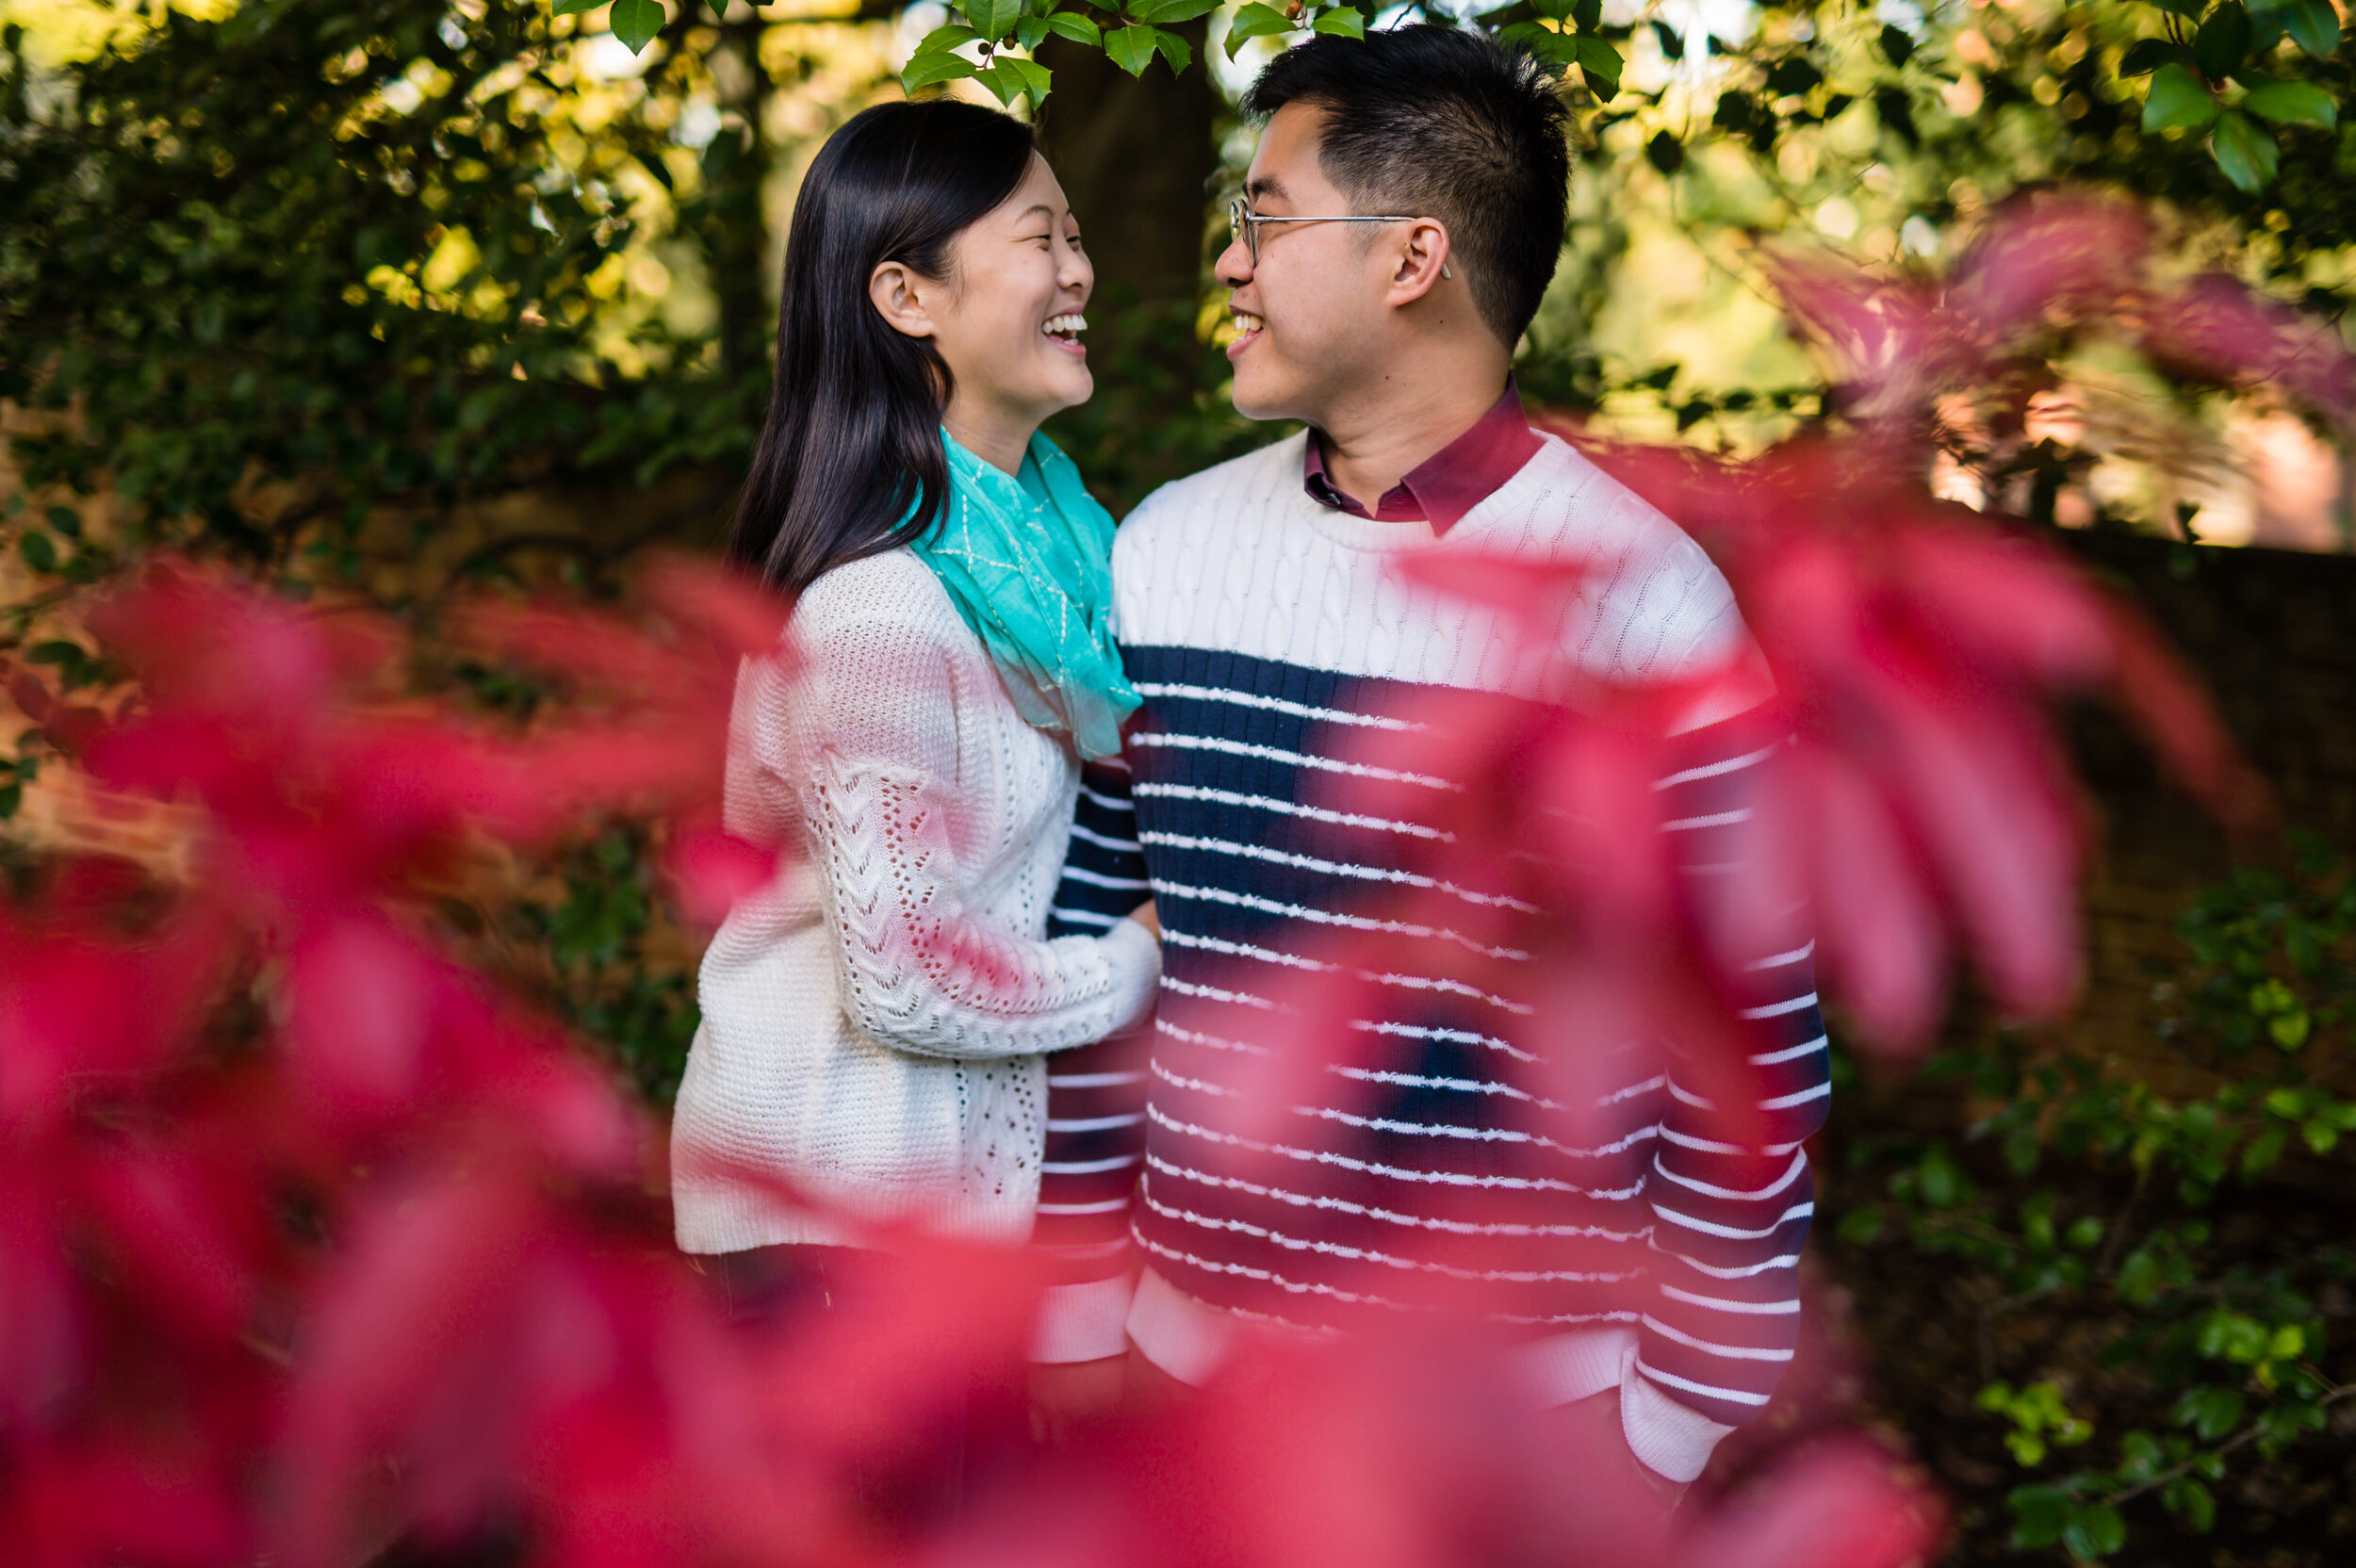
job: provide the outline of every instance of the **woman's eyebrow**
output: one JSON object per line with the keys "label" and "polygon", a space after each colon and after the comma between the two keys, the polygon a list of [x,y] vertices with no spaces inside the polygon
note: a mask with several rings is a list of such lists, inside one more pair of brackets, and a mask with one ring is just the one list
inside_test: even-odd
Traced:
{"label": "woman's eyebrow", "polygon": [[1054,218],[1054,210],[1046,204],[1040,202],[1024,210],[1018,218],[1018,222],[1024,222],[1036,216],[1045,216],[1051,222]]}

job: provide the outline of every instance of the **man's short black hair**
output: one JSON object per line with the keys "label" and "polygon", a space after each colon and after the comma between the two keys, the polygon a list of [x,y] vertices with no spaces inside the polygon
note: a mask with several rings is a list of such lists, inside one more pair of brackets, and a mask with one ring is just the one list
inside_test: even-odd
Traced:
{"label": "man's short black hair", "polygon": [[1362,211],[1432,217],[1447,228],[1482,318],[1509,347],[1518,342],[1557,267],[1564,231],[1569,167],[1565,109],[1552,76],[1528,53],[1500,46],[1482,34],[1433,24],[1367,33],[1362,40],[1321,34],[1282,53],[1264,69],[1243,102],[1247,114],[1262,119],[1295,102],[1323,111],[1319,164],[1327,178]]}

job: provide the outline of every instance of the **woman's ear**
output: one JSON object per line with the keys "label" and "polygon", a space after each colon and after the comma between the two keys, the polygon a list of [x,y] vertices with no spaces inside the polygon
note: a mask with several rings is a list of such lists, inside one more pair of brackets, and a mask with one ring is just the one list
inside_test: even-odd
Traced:
{"label": "woman's ear", "polygon": [[908,336],[923,338],[934,335],[935,326],[919,287],[921,280],[902,262],[889,261],[879,264],[871,274],[868,294],[876,310],[893,329]]}

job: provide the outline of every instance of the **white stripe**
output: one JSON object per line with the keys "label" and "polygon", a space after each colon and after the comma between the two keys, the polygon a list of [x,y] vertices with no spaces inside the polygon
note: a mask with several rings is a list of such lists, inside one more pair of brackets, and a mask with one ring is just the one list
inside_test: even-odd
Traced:
{"label": "white stripe", "polygon": [[1422,825],[1337,811],[1273,798],[1188,785],[1139,782],[1136,794],[1259,808],[1337,825],[1361,827],[1405,834],[1452,843],[1454,835]]}
{"label": "white stripe", "polygon": [[1598,1107],[1611,1105],[1624,1100],[1635,1097],[1661,1087],[1668,1082],[1665,1074],[1657,1074],[1642,1082],[1615,1091],[1596,1101]]}
{"label": "white stripe", "polygon": [[1271,1054],[1268,1049],[1248,1043],[1184,1029],[1165,1018],[1157,1016],[1154,1022],[1155,1031],[1186,1043],[1200,1045],[1214,1050],[1231,1051],[1250,1055],[1264,1056]]}
{"label": "white stripe", "polygon": [[1672,1183],[1710,1197],[1731,1200],[1761,1200],[1771,1198],[1792,1184],[1808,1168],[1805,1156],[1796,1157],[1783,1174],[1766,1187],[1750,1191],[1722,1187],[1681,1175],[1671,1169],[1656,1155],[1654,1168]]}
{"label": "white stripe", "polygon": [[1156,1058],[1150,1063],[1150,1069],[1153,1076],[1177,1088],[1203,1093],[1217,1098],[1237,1098],[1235,1090],[1202,1080],[1177,1074],[1167,1068]]}
{"label": "white stripe", "polygon": [[1142,1194],[1147,1209],[1169,1219],[1205,1230],[1248,1235],[1289,1250],[1381,1265],[1400,1271],[1429,1273],[1459,1281],[1481,1282],[1551,1283],[1569,1282],[1601,1283],[1621,1282],[1635,1277],[1629,1271],[1612,1272],[1534,1269],[1468,1269],[1434,1261],[1398,1257],[1382,1251],[1325,1240],[1300,1238],[1239,1219],[1212,1217],[1163,1204],[1154,1198],[1149,1185]]}
{"label": "white stripe", "polygon": [[1333,912],[1220,889],[1169,882],[1154,877],[1152,884],[1157,901],[1165,896],[1222,904],[1284,917],[1291,921],[1452,942],[1479,956],[1499,960],[1527,961],[1530,956],[1524,950],[1485,945],[1448,928]]}
{"label": "white stripe", "polygon": [[1094,1174],[1120,1168],[1139,1163],[1139,1156],[1134,1152],[1092,1161],[1070,1162],[1045,1162],[1040,1167],[1042,1173],[1070,1175]]}
{"label": "white stripe", "polygon": [[1534,1064],[1542,1059],[1536,1054],[1519,1050],[1506,1041],[1493,1037],[1462,1030],[1413,1025],[1389,1021],[1352,1021],[1350,1027],[1356,1031],[1451,1043],[1478,1045],[1499,1052],[1518,1061]]}
{"label": "white stripe", "polygon": [[1546,1191],[1614,1200],[1633,1198],[1643,1192],[1645,1179],[1641,1176],[1635,1185],[1623,1189],[1590,1189],[1552,1178],[1466,1174],[1462,1172],[1417,1170],[1352,1158],[1328,1150],[1305,1150],[1247,1138],[1171,1119],[1159,1106],[1148,1103],[1149,1119],[1173,1133],[1257,1153],[1278,1155],[1305,1163],[1328,1165],[1352,1172],[1420,1184],[1514,1191]]}
{"label": "white stripe", "polygon": [[1417,785],[1460,793],[1465,786],[1440,777],[1379,767],[1210,736],[1200,736],[1145,729],[1131,736],[1129,743],[1142,748],[1166,748],[1212,751],[1359,777]]}
{"label": "white stripe", "polygon": [[1701,1138],[1686,1134],[1664,1123],[1661,1129],[1664,1139],[1677,1146],[1709,1153],[1742,1155],[1753,1152],[1738,1145]]}
{"label": "white stripe", "polygon": [[1815,1006],[1818,1002],[1818,994],[1812,990],[1802,996],[1756,1008],[1742,1009],[1738,1016],[1745,1020],[1760,1020],[1786,1015]]}
{"label": "white stripe", "polygon": [[1788,1108],[1818,1099],[1829,1096],[1831,1089],[1829,1081],[1819,1083],[1808,1088],[1790,1094],[1763,1100],[1759,1103],[1759,1109],[1770,1110]]}
{"label": "white stripe", "polygon": [[1140,1124],[1143,1119],[1142,1111],[1104,1117],[1082,1119],[1048,1119],[1045,1129],[1050,1133],[1079,1133],[1104,1131]]}
{"label": "white stripe", "polygon": [[1768,1226],[1758,1230],[1746,1230],[1701,1220],[1664,1207],[1656,1201],[1653,1209],[1660,1219],[1696,1233],[1731,1240],[1756,1240],[1769,1238],[1793,1218],[1812,1217],[1813,1201],[1791,1205]]}
{"label": "white stripe", "polygon": [[1802,961],[1811,956],[1816,944],[1812,939],[1801,947],[1743,965],[1744,972],[1754,972]]}
{"label": "white stripe", "polygon": [[1059,1258],[1075,1259],[1114,1255],[1125,1250],[1131,1243],[1125,1236],[1118,1240],[1077,1244],[1041,1243],[1042,1250]]}
{"label": "white stripe", "polygon": [[1054,918],[1072,923],[1102,926],[1110,929],[1118,921],[1127,917],[1102,914],[1097,912],[1055,906],[1050,912]]}
{"label": "white stripe", "polygon": [[1180,995],[1238,1005],[1244,1005],[1273,1012],[1282,1010],[1272,1001],[1247,993],[1229,990],[1206,985],[1177,980],[1165,972],[1159,981],[1162,988]]}
{"label": "white stripe", "polygon": [[1659,1285],[1662,1295],[1672,1299],[1705,1308],[1735,1314],[1756,1315],[1795,1315],[1801,1311],[1801,1302],[1795,1298],[1762,1302],[1707,1297],[1665,1283]]}
{"label": "white stripe", "polygon": [[1142,1082],[1143,1074],[1137,1070],[1077,1074],[1050,1074],[1048,1084],[1051,1088],[1089,1088],[1123,1086]]}
{"label": "white stripe", "polygon": [[1241,857],[1332,875],[1392,883],[1445,892],[1483,907],[1506,907],[1529,914],[1543,913],[1539,906],[1508,895],[1481,893],[1451,883],[1397,869],[1369,867],[1275,850],[1268,847],[1222,839],[1167,833],[1156,830],[1140,834],[1142,843]]}
{"label": "white stripe", "polygon": [[1704,1110],[1713,1110],[1717,1108],[1714,1102],[1688,1092],[1672,1079],[1668,1081],[1667,1087],[1672,1097],[1681,1102]]}
{"label": "white stripe", "polygon": [[1795,1358],[1792,1348],[1769,1348],[1724,1346],[1690,1335],[1663,1323],[1647,1314],[1641,1318],[1644,1325],[1672,1341],[1707,1353],[1729,1359],[1787,1364]]}
{"label": "white stripe", "polygon": [[1314,707],[1239,690],[1205,687],[1181,683],[1137,683],[1134,689],[1142,696],[1171,696],[1217,701],[1284,713],[1297,717],[1403,731],[1420,731],[1423,727],[1398,718],[1346,710]]}
{"label": "white stripe", "polygon": [[1779,743],[1748,754],[1682,771],[1655,781],[1651,788],[1657,792],[1681,784],[1721,776],[1755,765],[1770,758],[1779,746]]}
{"label": "white stripe", "polygon": [[1556,1102],[1534,1096],[1509,1085],[1491,1081],[1431,1076],[1412,1073],[1350,1067],[1336,1063],[1327,1063],[1329,1071],[1354,1081],[1389,1084],[1402,1086],[1441,1089],[1478,1094],[1494,1094],[1549,1109],[1562,1109]]}
{"label": "white stripe", "polygon": [[1612,1143],[1586,1149],[1570,1146],[1544,1136],[1510,1129],[1475,1128],[1441,1123],[1404,1122],[1388,1119],[1362,1117],[1332,1107],[1295,1106],[1290,1108],[1297,1114],[1364,1129],[1411,1135],[1437,1136],[1481,1142],[1526,1143],[1571,1157],[1596,1158],[1623,1152],[1658,1134],[1658,1125],[1648,1124]]}
{"label": "white stripe", "polygon": [[1131,890],[1143,890],[1150,886],[1149,880],[1141,878],[1124,878],[1109,876],[1072,864],[1067,864],[1061,873],[1064,877],[1091,885],[1109,889]]}
{"label": "white stripe", "polygon": [[1747,1391],[1730,1390],[1695,1382],[1662,1372],[1646,1364],[1640,1358],[1636,1364],[1638,1370],[1651,1380],[1701,1396],[1751,1406],[1763,1406],[1770,1402],[1770,1396]]}
{"label": "white stripe", "polygon": [[1732,1280],[1752,1278],[1775,1268],[1796,1268],[1800,1258],[1796,1253],[1780,1255],[1765,1260],[1739,1266],[1722,1266],[1706,1264],[1688,1255],[1661,1247],[1656,1233],[1653,1247],[1701,1273],[1713,1279]]}
{"label": "white stripe", "polygon": [[1079,786],[1078,793],[1104,809],[1125,815],[1134,815],[1134,806],[1131,801],[1105,795],[1083,784]]}
{"label": "white stripe", "polygon": [[[1197,935],[1166,925],[1162,939],[1165,945],[1187,947],[1317,972],[1333,972],[1338,966],[1228,939]],[[1363,976],[1377,983],[1415,989],[1445,992],[1484,1002],[1513,1014],[1527,1016],[1535,1012],[1532,1005],[1515,1003],[1459,981],[1396,973],[1366,974]]]}
{"label": "white stripe", "polygon": [[1808,1042],[1775,1052],[1749,1055],[1746,1060],[1752,1065],[1775,1065],[1798,1058],[1828,1048],[1828,1037],[1823,1034]]}
{"label": "white stripe", "polygon": [[1472,1222],[1401,1213],[1324,1195],[1301,1194],[1235,1177],[1218,1175],[1174,1165],[1149,1153],[1148,1168],[1172,1178],[1236,1191],[1297,1207],[1341,1213],[1401,1226],[1455,1234],[1541,1238],[1600,1239],[1628,1243],[1650,1238],[1650,1226],[1624,1232],[1590,1225]]}
{"label": "white stripe", "polygon": [[1670,820],[1661,824],[1661,831],[1666,832],[1689,831],[1701,828],[1737,825],[1750,820],[1754,814],[1751,808],[1743,808],[1724,812]]}
{"label": "white stripe", "polygon": [[1111,838],[1096,832],[1075,823],[1071,829],[1072,835],[1111,851],[1126,855],[1136,855],[1139,853],[1139,845],[1135,839],[1122,840]]}
{"label": "white stripe", "polygon": [[1077,1216],[1116,1212],[1129,1207],[1130,1199],[1125,1195],[1118,1198],[1085,1203],[1061,1203],[1040,1202],[1036,1205],[1036,1212],[1040,1215]]}

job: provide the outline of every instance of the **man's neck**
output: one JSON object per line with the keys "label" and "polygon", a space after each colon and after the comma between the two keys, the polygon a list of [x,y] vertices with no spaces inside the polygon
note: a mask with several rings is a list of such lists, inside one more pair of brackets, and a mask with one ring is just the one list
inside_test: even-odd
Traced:
{"label": "man's neck", "polygon": [[1332,412],[1329,421],[1315,421],[1330,481],[1371,513],[1381,498],[1416,467],[1472,428],[1496,403],[1504,391],[1508,372],[1505,365],[1466,367],[1451,374],[1435,366],[1427,377],[1415,364],[1405,364],[1364,399],[1353,399]]}

